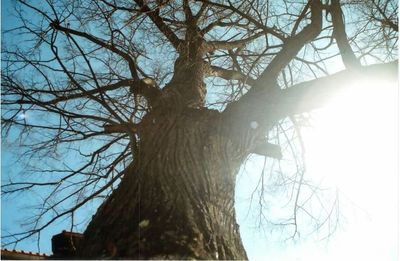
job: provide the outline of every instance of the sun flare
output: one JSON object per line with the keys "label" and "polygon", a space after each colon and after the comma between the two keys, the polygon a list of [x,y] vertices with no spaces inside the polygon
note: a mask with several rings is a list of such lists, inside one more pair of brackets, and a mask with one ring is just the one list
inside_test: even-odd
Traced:
{"label": "sun flare", "polygon": [[[389,249],[393,250],[397,247],[376,241],[383,238],[389,242],[396,242],[393,226],[396,222],[396,214],[394,209],[396,205],[398,176],[399,108],[398,84],[380,81],[367,80],[349,85],[346,91],[334,99],[325,107],[312,114],[312,126],[303,130],[303,135],[306,149],[305,153],[307,172],[313,179],[320,180],[329,187],[336,187],[346,203],[350,202],[351,206],[341,203],[340,211],[345,217],[345,233],[339,234],[332,247],[332,260],[343,258],[339,253],[346,253],[346,259],[369,260],[381,259],[381,255]],[[376,238],[363,237],[367,229]]]}
{"label": "sun flare", "polygon": [[336,185],[354,186],[361,181],[350,178],[355,173],[365,173],[362,175],[376,175],[375,171],[385,171],[387,159],[396,154],[396,148],[398,112],[397,106],[398,100],[396,85],[381,81],[366,80],[350,84],[348,89],[336,97],[325,107],[314,113],[312,127],[307,129],[304,134],[306,146],[307,171],[321,174],[332,181]]}

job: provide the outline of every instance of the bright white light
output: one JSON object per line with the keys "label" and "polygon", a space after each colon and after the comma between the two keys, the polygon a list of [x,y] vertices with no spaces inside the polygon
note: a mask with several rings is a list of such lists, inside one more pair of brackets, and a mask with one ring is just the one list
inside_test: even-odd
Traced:
{"label": "bright white light", "polygon": [[253,129],[259,128],[258,127],[258,122],[257,121],[253,121],[250,123],[250,127]]}
{"label": "bright white light", "polygon": [[390,171],[393,166],[387,166],[391,159],[398,153],[396,144],[398,123],[397,98],[397,86],[384,82],[364,81],[354,86],[350,86],[349,91],[343,93],[322,109],[313,114],[313,126],[304,133],[306,145],[306,155],[308,171],[314,173],[318,176],[323,175],[336,185],[354,188],[362,182],[358,176],[350,173],[360,173],[378,175],[372,171],[384,172]]}
{"label": "bright white light", "polygon": [[[318,257],[318,260],[395,260],[398,252],[398,243],[397,236],[398,226],[397,222],[398,208],[397,194],[398,188],[398,161],[399,157],[398,146],[399,119],[398,110],[398,85],[370,80],[366,80],[349,86],[349,90],[333,100],[329,105],[314,114],[314,126],[303,132],[306,150],[307,174],[317,180],[323,180],[325,185],[338,187],[340,193],[341,201],[340,211],[345,218],[341,223],[345,225],[343,231],[338,231],[330,243],[324,258]],[[300,260],[315,260],[309,258]]]}
{"label": "bright white light", "polygon": [[22,113],[18,115],[18,119],[21,120],[27,119],[26,118],[26,114],[24,113]]}
{"label": "bright white light", "polygon": [[[399,172],[398,165],[399,153],[398,149],[399,137],[398,84],[379,82],[372,80],[365,80],[347,86],[346,91],[337,96],[323,108],[313,113],[313,126],[301,129],[306,151],[305,159],[307,169],[304,177],[323,188],[338,188],[339,196],[340,227],[326,240],[319,241],[325,234],[302,235],[301,241],[293,242],[289,241],[281,242],[284,238],[280,232],[268,233],[268,228],[264,230],[255,230],[254,219],[246,218],[248,211],[247,204],[240,204],[251,197],[239,197],[236,202],[239,219],[242,238],[251,260],[288,261],[298,261],[302,260],[313,261],[360,260],[368,261],[383,260],[398,261],[399,243],[397,238],[398,224],[398,190]],[[264,161],[256,159],[246,164],[246,176],[239,176],[237,191],[238,195],[251,195]],[[334,216],[332,222],[336,221]]]}

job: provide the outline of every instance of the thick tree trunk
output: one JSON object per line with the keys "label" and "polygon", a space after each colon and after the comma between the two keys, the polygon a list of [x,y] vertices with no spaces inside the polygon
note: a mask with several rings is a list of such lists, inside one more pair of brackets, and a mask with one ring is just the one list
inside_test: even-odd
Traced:
{"label": "thick tree trunk", "polygon": [[187,109],[180,111],[155,110],[142,119],[138,154],[135,161],[125,174],[120,185],[99,209],[86,230],[85,237],[80,253],[81,258],[97,258],[162,259],[246,259],[246,254],[240,238],[238,226],[235,219],[234,200],[235,177],[247,153],[239,149],[221,127],[220,112],[204,109]]}

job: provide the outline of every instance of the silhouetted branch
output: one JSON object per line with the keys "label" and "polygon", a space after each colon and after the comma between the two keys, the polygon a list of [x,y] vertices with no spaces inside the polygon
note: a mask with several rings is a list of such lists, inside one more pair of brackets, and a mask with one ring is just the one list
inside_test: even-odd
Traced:
{"label": "silhouetted branch", "polygon": [[335,37],[344,63],[347,68],[357,68],[361,65],[359,61],[356,57],[349,43],[347,35],[346,36],[345,25],[343,19],[344,19],[340,5],[339,0],[333,0],[329,9],[332,16],[333,32],[334,37]]}

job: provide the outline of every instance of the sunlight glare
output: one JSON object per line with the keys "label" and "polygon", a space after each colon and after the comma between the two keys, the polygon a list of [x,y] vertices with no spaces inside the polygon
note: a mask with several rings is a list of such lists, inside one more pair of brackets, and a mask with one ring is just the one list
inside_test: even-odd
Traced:
{"label": "sunlight glare", "polygon": [[[395,144],[397,124],[397,85],[371,80],[366,80],[349,86],[348,90],[332,100],[330,104],[314,113],[312,127],[306,130],[303,135],[306,143],[306,155],[308,172],[323,172],[323,176],[329,179],[329,182],[339,186],[348,186],[353,187],[361,182],[347,174],[362,172],[369,175],[375,175],[374,171],[387,171],[386,161],[397,153]],[[379,167],[376,170],[370,167]]]}
{"label": "sunlight glare", "polygon": [[399,117],[398,112],[398,85],[393,83],[378,81],[367,79],[348,86],[347,90],[332,100],[330,104],[312,114],[312,127],[303,129],[303,137],[306,149],[305,154],[307,173],[309,178],[322,181],[325,187],[336,187],[342,200],[340,210],[345,219],[341,222],[344,227],[343,231],[339,231],[332,242],[330,258],[335,257],[331,260],[343,259],[370,260],[393,260],[398,250],[396,243],[397,210],[398,154]]}

